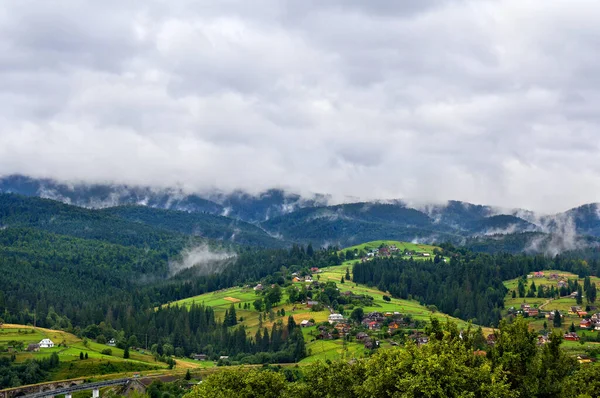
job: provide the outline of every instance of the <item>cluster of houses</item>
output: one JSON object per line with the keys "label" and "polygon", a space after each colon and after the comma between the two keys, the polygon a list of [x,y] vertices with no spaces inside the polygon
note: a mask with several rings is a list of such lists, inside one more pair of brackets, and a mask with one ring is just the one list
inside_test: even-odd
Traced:
{"label": "cluster of houses", "polygon": [[[366,348],[374,348],[379,346],[379,341],[372,339],[369,335],[368,331],[376,332],[381,330],[384,325],[387,326],[387,332],[390,336],[397,330],[402,327],[410,327],[415,325],[407,323],[399,312],[372,312],[365,315],[361,321],[361,325],[364,329],[356,334],[356,340],[362,342]],[[316,339],[331,339],[346,336],[354,326],[339,313],[331,313],[328,318],[329,327],[322,324],[318,326]],[[428,343],[428,337],[419,333],[415,333],[408,337],[412,339],[419,345]],[[315,324],[309,320],[304,320],[299,324],[303,327],[313,326]],[[392,345],[398,344],[391,341]]]}
{"label": "cluster of houses", "polygon": [[600,331],[600,313],[595,313],[597,314],[593,314],[590,318],[586,318],[582,319],[579,326],[583,329],[592,329],[596,331]]}
{"label": "cluster of houses", "polygon": [[537,308],[533,308],[528,304],[525,303],[521,304],[521,312],[531,317],[537,316],[539,315],[539,311]]}
{"label": "cluster of houses", "polygon": [[[580,322],[580,328],[585,329],[592,329],[596,331],[600,331],[600,312],[594,314],[590,317],[588,317],[588,312],[584,310],[579,306],[571,306],[568,312],[568,314],[577,316],[583,318]],[[514,308],[509,309],[509,313],[518,314],[525,314],[530,317],[537,317],[542,315],[550,321],[554,320],[555,315],[555,311],[540,312],[539,309],[530,306],[530,304],[522,303],[519,311],[515,311]],[[559,313],[560,317],[564,317],[565,316]]]}
{"label": "cluster of houses", "polygon": [[[207,354],[192,354],[191,357],[193,360],[200,361],[207,361],[209,358]],[[229,356],[221,356],[220,355],[219,360],[228,360],[229,358]]]}
{"label": "cluster of houses", "polygon": [[364,262],[376,257],[389,257],[396,254],[401,254],[405,256],[412,256],[431,257],[430,253],[424,252],[417,252],[406,249],[401,253],[399,249],[394,245],[388,246],[382,246],[382,247],[369,250],[366,254],[366,257],[362,258],[363,263]]}
{"label": "cluster of houses", "polygon": [[[551,273],[551,274],[547,276],[548,280],[557,280],[557,288],[559,289],[568,287],[568,281],[566,277],[560,275],[555,273]],[[530,274],[526,277],[531,278],[542,278],[546,277],[546,276],[544,272],[542,271],[538,271],[533,273],[533,275]],[[572,292],[574,293],[571,293],[570,297],[575,297],[577,294],[577,292]]]}

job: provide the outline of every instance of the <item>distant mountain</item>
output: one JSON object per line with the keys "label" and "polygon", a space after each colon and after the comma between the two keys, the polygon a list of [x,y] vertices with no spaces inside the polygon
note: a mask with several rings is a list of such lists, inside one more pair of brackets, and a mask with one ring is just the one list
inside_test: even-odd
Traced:
{"label": "distant mountain", "polygon": [[54,200],[23,196],[15,194],[0,194],[0,228],[33,228],[57,234],[70,236],[78,238],[99,240],[126,246],[147,247],[174,246],[179,249],[194,242],[190,238],[206,238],[223,242],[265,247],[283,247],[286,243],[272,237],[256,226],[242,221],[214,215],[157,209],[141,206],[129,206],[104,209],[88,209],[59,202]]}
{"label": "distant mountain", "polygon": [[558,215],[558,216],[554,223],[557,227],[560,227],[560,222],[567,222],[564,220],[572,220],[577,234],[597,236],[600,236],[600,203],[592,203],[568,210],[567,212]]}
{"label": "distant mountain", "polygon": [[321,194],[309,199],[277,189],[272,189],[256,195],[251,195],[241,191],[236,191],[230,194],[211,194],[206,197],[223,206],[223,215],[240,219],[252,222],[261,222],[281,215],[288,214],[300,209],[307,207],[326,206],[328,198]]}
{"label": "distant mountain", "polygon": [[[254,195],[245,192],[190,194],[176,188],[162,189],[126,185],[67,183],[46,179],[36,179],[19,175],[0,178],[0,192],[11,192],[31,197],[47,198],[90,209],[105,209],[104,214],[183,234],[196,234],[216,239],[239,239],[239,243],[275,246],[294,242],[320,245],[335,244],[340,246],[378,239],[394,239],[424,242],[449,242],[460,244],[470,241],[480,242],[482,246],[489,246],[485,236],[494,236],[496,243],[502,234],[509,240],[530,238],[534,241],[522,243],[523,247],[535,248],[540,240],[524,233],[535,233],[548,237],[548,247],[578,248],[578,235],[600,237],[600,208],[598,204],[589,204],[553,215],[540,215],[526,209],[506,209],[457,201],[440,204],[413,206],[403,200],[366,202],[328,205],[329,198],[323,194],[307,198],[278,189],[273,189]],[[165,213],[148,209],[177,211],[172,213]],[[520,246],[510,243],[510,247]]]}
{"label": "distant mountain", "polygon": [[104,208],[125,205],[139,205],[167,209],[196,212],[206,212],[214,214],[221,214],[224,210],[222,206],[209,200],[202,198],[197,195],[187,195],[176,189],[158,189],[147,187],[120,185],[92,184],[68,184],[49,179],[36,179],[17,175],[0,179],[0,192],[9,193],[16,193],[22,195],[51,199],[86,208]]}
{"label": "distant mountain", "polygon": [[453,229],[443,224],[437,224],[425,214],[415,209],[409,208],[401,204],[363,203],[354,203],[333,206],[313,208],[304,208],[292,213],[274,218],[260,224],[265,230],[284,239],[303,242],[317,242],[321,244],[335,244],[339,246],[345,246],[367,241],[381,239],[389,239],[424,242],[443,241],[459,242],[462,238],[455,234]]}
{"label": "distant mountain", "polygon": [[240,220],[227,217],[203,213],[195,213],[172,210],[157,209],[144,206],[120,206],[99,210],[100,213],[126,220],[178,233],[246,245],[268,247],[282,247],[289,244],[281,240],[274,238],[257,226]]}
{"label": "distant mountain", "polygon": [[472,223],[495,214],[492,207],[472,204],[465,202],[451,200],[444,204],[440,204],[423,206],[421,210],[437,223],[441,224],[445,224],[456,229],[469,229]]}
{"label": "distant mountain", "polygon": [[187,194],[176,188],[163,189],[137,186],[102,184],[65,183],[49,179],[36,179],[19,175],[8,176],[0,179],[0,193],[16,193],[25,196],[47,198],[82,207],[91,208],[104,208],[127,205],[139,205],[162,209],[201,213],[207,213],[228,216],[250,222],[261,222],[270,218],[289,213],[303,207],[323,206],[327,204],[327,197],[318,194],[313,198],[304,198],[299,195],[287,193],[281,190],[273,189],[256,195],[252,195],[239,191],[230,194],[216,193],[209,193],[205,195]]}
{"label": "distant mountain", "polygon": [[505,214],[482,218],[474,221],[466,225],[471,234],[478,235],[485,235],[512,234],[516,232],[529,232],[540,231],[540,227],[521,218],[511,215],[506,215]]}

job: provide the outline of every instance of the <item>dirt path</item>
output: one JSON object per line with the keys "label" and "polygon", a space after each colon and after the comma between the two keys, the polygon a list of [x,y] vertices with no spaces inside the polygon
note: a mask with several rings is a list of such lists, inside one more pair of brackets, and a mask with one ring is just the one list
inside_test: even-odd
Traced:
{"label": "dirt path", "polygon": [[537,308],[541,310],[545,306],[554,300],[555,299],[551,298],[547,300],[542,304]]}

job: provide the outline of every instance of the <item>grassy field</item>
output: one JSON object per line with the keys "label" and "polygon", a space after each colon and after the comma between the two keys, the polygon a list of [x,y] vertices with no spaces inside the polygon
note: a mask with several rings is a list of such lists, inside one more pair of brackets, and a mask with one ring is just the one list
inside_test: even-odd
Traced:
{"label": "grassy field", "polygon": [[[104,374],[125,373],[139,371],[161,370],[167,368],[164,363],[156,362],[153,356],[132,350],[129,359],[123,359],[123,350],[115,347],[111,347],[91,341],[85,341],[72,334],[62,331],[40,328],[35,328],[31,326],[4,324],[0,330],[0,345],[5,346],[14,341],[23,343],[23,351],[29,344],[38,343],[45,338],[49,338],[55,343],[55,347],[43,349],[38,352],[19,351],[15,353],[17,362],[23,362],[29,359],[38,359],[50,356],[54,351],[59,355],[60,367],[52,372],[52,380],[58,380]],[[103,355],[101,351],[108,348],[112,349],[112,355]],[[79,359],[80,353],[87,354],[89,359],[83,360]]]}

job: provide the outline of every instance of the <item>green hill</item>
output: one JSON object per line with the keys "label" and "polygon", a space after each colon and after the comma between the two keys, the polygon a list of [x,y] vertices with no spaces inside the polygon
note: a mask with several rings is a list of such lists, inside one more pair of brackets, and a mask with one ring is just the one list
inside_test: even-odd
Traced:
{"label": "green hill", "polygon": [[[89,340],[83,340],[72,334],[62,331],[15,324],[4,324],[0,329],[0,353],[7,355],[14,355],[16,364],[23,363],[31,359],[38,360],[49,357],[54,353],[58,354],[59,366],[50,370],[48,376],[38,381],[60,380],[81,377],[98,376],[108,374],[131,374],[131,372],[160,370],[164,373],[167,366],[163,363],[156,362],[153,356],[142,349],[138,351],[131,350],[129,359],[123,359],[124,351],[116,347],[112,347]],[[43,339],[49,339],[56,345],[52,348],[42,348],[35,352],[27,351],[28,345],[38,343]],[[88,359],[80,359],[80,353],[88,356]]]}
{"label": "green hill", "polygon": [[[372,297],[372,303],[362,307],[365,314],[372,312],[398,312],[424,326],[432,317],[444,322],[449,318],[463,328],[467,327],[468,323],[437,311],[434,307],[421,305],[417,301],[392,298],[386,293],[379,290],[377,288],[351,282],[340,283],[347,270],[351,272],[353,261],[348,261],[341,265],[322,268],[319,273],[313,273],[313,280],[323,283],[334,282],[341,293],[348,292],[353,295],[364,295]],[[265,314],[254,309],[253,302],[262,296],[254,290],[254,286],[247,286],[227,289],[200,295],[169,303],[168,306],[182,306],[189,307],[193,304],[201,304],[213,307],[216,317],[224,318],[231,305],[235,306],[237,316],[242,319],[241,324],[247,327],[248,335],[253,336],[259,328],[259,314]],[[343,339],[325,340],[316,339],[317,325],[303,328],[309,356],[301,362],[312,362],[318,359],[340,359],[366,356],[369,350],[365,350],[362,343],[355,340],[347,341]],[[284,288],[281,304],[272,307],[275,316],[272,320],[265,316],[261,326],[271,328],[274,322],[281,320],[286,323],[288,316],[292,315],[297,324],[305,320],[312,320],[316,323],[327,322],[330,312],[326,307],[316,311],[304,304],[287,302],[289,297]],[[385,241],[387,243],[431,253],[435,247],[424,245],[415,245],[404,242]],[[375,334],[381,339],[381,347],[390,348],[394,340],[384,333]],[[357,247],[363,248],[381,244],[384,241],[366,243]],[[307,282],[292,282],[293,286],[300,288]],[[346,318],[354,307],[350,305],[345,308]],[[422,329],[423,326],[405,328],[411,330]],[[285,315],[279,315],[283,308]],[[386,295],[389,301],[385,300]]]}

